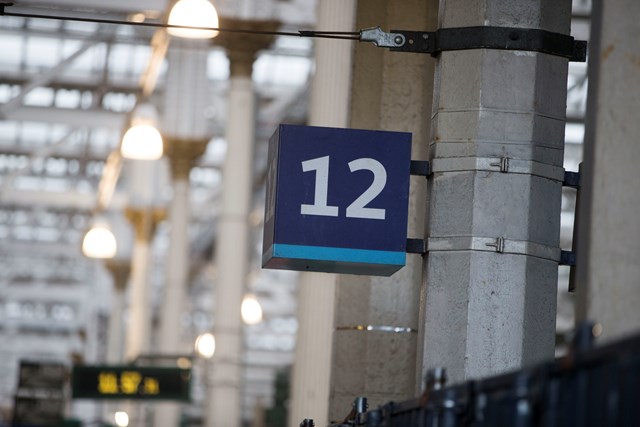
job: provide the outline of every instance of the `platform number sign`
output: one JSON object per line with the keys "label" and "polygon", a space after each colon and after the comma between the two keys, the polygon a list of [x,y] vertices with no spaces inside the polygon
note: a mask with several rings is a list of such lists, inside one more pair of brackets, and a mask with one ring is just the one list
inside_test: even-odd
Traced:
{"label": "platform number sign", "polygon": [[269,147],[263,252],[263,267],[268,268],[373,275],[390,275],[405,265],[411,146],[411,133],[285,125],[280,125],[270,140]]}

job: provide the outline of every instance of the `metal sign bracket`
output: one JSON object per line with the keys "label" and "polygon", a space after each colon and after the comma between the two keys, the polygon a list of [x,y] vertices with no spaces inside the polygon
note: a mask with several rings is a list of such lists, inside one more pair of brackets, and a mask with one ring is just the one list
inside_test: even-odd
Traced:
{"label": "metal sign bracket", "polygon": [[410,174],[416,176],[423,176],[427,179],[431,174],[431,166],[429,161],[417,160],[411,160],[410,167]]}
{"label": "metal sign bracket", "polygon": [[567,58],[571,61],[580,62],[586,62],[587,46],[587,41],[575,40],[569,35],[537,29],[485,26],[475,27],[443,28],[433,32],[398,30],[392,30],[388,34],[379,27],[360,30],[360,41],[370,42],[379,47],[387,47],[394,51],[402,52],[427,53],[436,56],[441,52],[446,51],[476,49],[488,49],[515,50],[539,52]]}

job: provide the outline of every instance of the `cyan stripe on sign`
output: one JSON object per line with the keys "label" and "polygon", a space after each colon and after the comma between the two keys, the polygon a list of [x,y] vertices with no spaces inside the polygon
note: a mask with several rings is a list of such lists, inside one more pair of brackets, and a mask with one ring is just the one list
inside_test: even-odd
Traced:
{"label": "cyan stripe on sign", "polygon": [[273,257],[286,258],[349,262],[353,262],[377,264],[405,265],[406,259],[406,252],[390,251],[368,250],[341,248],[312,246],[281,244],[273,244]]}

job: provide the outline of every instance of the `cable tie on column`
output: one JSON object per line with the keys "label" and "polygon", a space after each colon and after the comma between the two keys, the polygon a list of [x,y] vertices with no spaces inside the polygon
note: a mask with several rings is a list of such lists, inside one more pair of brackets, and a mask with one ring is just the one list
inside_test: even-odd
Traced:
{"label": "cable tie on column", "polygon": [[337,331],[347,330],[366,331],[388,332],[395,333],[417,333],[417,329],[409,327],[404,327],[381,325],[354,325],[352,326],[340,326],[336,327]]}

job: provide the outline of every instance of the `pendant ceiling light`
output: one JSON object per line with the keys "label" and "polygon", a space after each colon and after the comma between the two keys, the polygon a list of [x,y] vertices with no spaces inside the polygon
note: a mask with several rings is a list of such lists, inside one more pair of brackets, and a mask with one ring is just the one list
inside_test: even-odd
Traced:
{"label": "pendant ceiling light", "polygon": [[108,226],[101,224],[95,224],[84,236],[82,244],[82,250],[84,255],[91,258],[107,259],[112,258],[116,255],[117,250],[117,246],[115,237]]}
{"label": "pendant ceiling light", "polygon": [[257,324],[261,322],[263,317],[263,312],[260,304],[255,295],[251,294],[247,294],[244,298],[241,305],[241,312],[242,318],[245,323],[249,325]]}
{"label": "pendant ceiling light", "polygon": [[121,152],[122,156],[129,159],[142,160],[156,160],[162,157],[163,153],[163,143],[161,134],[155,126],[157,122],[157,114],[154,107],[149,104],[142,104],[137,106],[134,112],[134,116],[131,122],[131,126],[126,132],[123,138],[121,146]]}
{"label": "pendant ceiling light", "polygon": [[200,357],[206,358],[210,358],[214,355],[215,351],[215,338],[213,334],[207,332],[202,334],[198,336],[195,342],[195,346],[196,352]]}
{"label": "pendant ceiling light", "polygon": [[[218,15],[215,8],[212,3],[207,0],[179,0],[173,7],[169,15],[168,24],[173,25],[196,27],[218,28],[219,23]],[[191,29],[183,28],[167,28],[168,33],[177,37],[203,39],[212,38],[218,35],[220,31],[214,30]]]}

